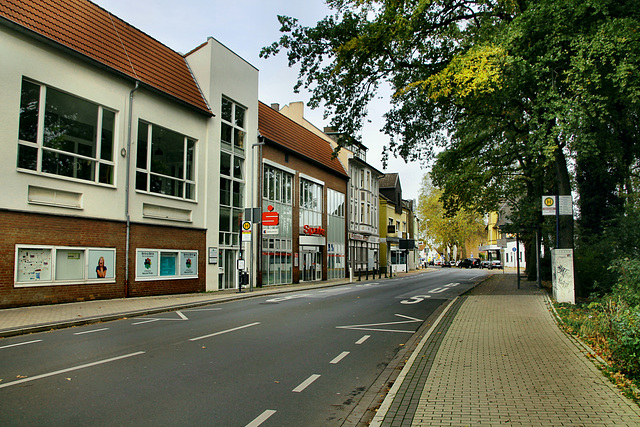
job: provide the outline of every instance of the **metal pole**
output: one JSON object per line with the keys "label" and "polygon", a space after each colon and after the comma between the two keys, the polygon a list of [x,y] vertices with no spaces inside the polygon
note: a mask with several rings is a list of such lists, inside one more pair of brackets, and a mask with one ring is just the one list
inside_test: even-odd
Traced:
{"label": "metal pole", "polygon": [[557,193],[555,196],[555,203],[556,223],[556,249],[560,249],[560,236],[559,238],[560,231],[559,233],[560,224],[559,217],[560,219],[559,210],[559,196]]}
{"label": "metal pole", "polygon": [[540,227],[536,227],[536,270],[537,284],[537,288],[540,289],[541,287],[541,276],[540,278],[541,271],[540,252],[541,248],[540,241]]}
{"label": "metal pole", "polygon": [[519,241],[519,233],[517,233],[516,236],[516,251],[517,257],[516,261],[517,269],[517,288],[520,289],[520,260]]}

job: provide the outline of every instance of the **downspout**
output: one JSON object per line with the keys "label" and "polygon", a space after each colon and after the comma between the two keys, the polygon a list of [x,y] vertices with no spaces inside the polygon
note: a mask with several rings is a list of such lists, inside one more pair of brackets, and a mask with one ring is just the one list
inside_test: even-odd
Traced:
{"label": "downspout", "polygon": [[128,297],[129,291],[129,282],[130,240],[130,212],[129,208],[130,190],[130,169],[131,165],[132,127],[133,114],[132,113],[134,91],[138,90],[140,82],[136,80],[134,88],[130,91],[129,98],[129,105],[127,129],[126,165],[125,200],[126,233],[125,252],[125,270],[124,293],[124,298]]}

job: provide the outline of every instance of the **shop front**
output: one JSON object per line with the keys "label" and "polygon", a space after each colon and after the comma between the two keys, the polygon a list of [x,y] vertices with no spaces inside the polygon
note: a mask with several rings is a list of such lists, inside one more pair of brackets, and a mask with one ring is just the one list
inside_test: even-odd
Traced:
{"label": "shop front", "polygon": [[[312,235],[308,234],[299,236],[299,271],[300,282],[310,282],[323,280],[323,274],[324,254],[323,249],[326,244],[326,239],[324,236],[324,231],[321,227],[312,228],[318,234]],[[305,231],[309,233],[310,227],[306,227]]]}

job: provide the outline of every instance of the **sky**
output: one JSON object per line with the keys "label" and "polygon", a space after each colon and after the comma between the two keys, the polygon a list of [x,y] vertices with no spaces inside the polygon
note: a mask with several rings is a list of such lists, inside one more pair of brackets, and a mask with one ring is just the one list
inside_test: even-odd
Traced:
{"label": "sky", "polygon": [[[259,57],[260,50],[280,38],[278,14],[297,18],[302,25],[312,26],[332,12],[322,0],[104,0],[91,0],[100,6],[179,53],[187,53],[212,37],[226,46],[259,70],[259,99],[268,105],[278,103],[281,107],[292,102],[309,100],[309,94],[304,92],[294,93],[293,88],[297,80],[298,68],[289,68],[284,52],[267,60]],[[406,163],[401,159],[390,158],[387,168],[383,169],[381,160],[383,147],[388,144],[390,138],[379,131],[383,125],[382,115],[388,108],[388,100],[380,99],[369,105],[369,116],[362,133],[364,145],[368,147],[367,162],[384,173],[399,173],[404,199],[418,199],[421,176],[425,173],[418,163]],[[322,130],[331,119],[324,120],[322,109],[312,110],[305,105],[305,118]]]}

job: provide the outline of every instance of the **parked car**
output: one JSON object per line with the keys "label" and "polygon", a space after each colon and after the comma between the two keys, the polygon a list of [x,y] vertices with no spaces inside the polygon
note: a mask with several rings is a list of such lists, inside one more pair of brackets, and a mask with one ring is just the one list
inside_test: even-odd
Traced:
{"label": "parked car", "polygon": [[463,259],[458,266],[460,268],[479,268],[480,266],[480,260],[479,260],[475,258],[466,258],[468,259]]}
{"label": "parked car", "polygon": [[437,266],[441,266],[443,261],[441,260],[443,259],[439,259],[435,260],[434,264]]}
{"label": "parked car", "polygon": [[452,267],[453,263],[453,261],[443,261],[442,265],[443,269],[445,267]]}
{"label": "parked car", "polygon": [[490,265],[489,268],[492,269],[503,269],[503,268],[502,264],[500,260],[492,260]]}
{"label": "parked car", "polygon": [[480,264],[480,268],[490,268],[491,266],[491,261],[487,260],[482,260]]}

